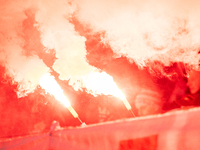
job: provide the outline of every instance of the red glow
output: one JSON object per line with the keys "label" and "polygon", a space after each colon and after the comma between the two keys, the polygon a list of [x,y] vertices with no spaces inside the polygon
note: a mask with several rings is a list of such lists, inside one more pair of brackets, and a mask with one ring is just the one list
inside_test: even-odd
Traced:
{"label": "red glow", "polygon": [[[131,104],[125,104],[128,110],[132,109],[138,118],[139,114],[134,102],[136,97],[142,88],[151,89],[162,95],[162,103],[167,102],[176,84],[182,75],[175,64],[182,61],[195,68],[199,62],[200,33],[199,12],[197,0],[190,3],[178,1],[172,4],[167,1],[157,2],[137,1],[104,1],[98,0],[90,1],[73,1],[58,0],[36,1],[9,0],[0,2],[0,121],[0,138],[12,137],[24,135],[28,135],[40,132],[48,132],[53,121],[58,121],[62,127],[79,126],[79,122],[70,113],[62,104],[56,100],[60,96],[67,95],[69,102],[64,98],[66,107],[73,106],[82,119],[87,124],[91,124],[119,119],[130,118],[130,114],[125,108],[123,103],[127,101]],[[112,87],[106,79],[96,79],[96,86],[106,91],[101,93],[98,88],[95,96],[88,94],[86,87],[74,89],[73,87],[80,78],[95,70],[109,74],[112,81]],[[61,93],[54,97],[47,93],[39,87],[39,79],[45,72],[50,72],[55,78],[55,82],[59,83]],[[19,98],[17,93],[21,87],[23,97]],[[26,89],[31,89],[33,84],[35,91],[32,93]],[[30,60],[35,61],[27,65]],[[123,101],[117,101],[120,97]],[[92,86],[90,90],[95,90]]]}

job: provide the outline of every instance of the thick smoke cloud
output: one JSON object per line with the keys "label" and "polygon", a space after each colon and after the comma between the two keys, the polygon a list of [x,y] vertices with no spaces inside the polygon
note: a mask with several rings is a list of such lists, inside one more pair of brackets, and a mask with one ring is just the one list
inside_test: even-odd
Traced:
{"label": "thick smoke cloud", "polygon": [[44,46],[50,49],[56,49],[56,57],[58,58],[53,65],[53,69],[60,74],[59,78],[67,80],[70,79],[70,84],[73,84],[77,78],[90,72],[93,70],[93,67],[89,65],[86,61],[85,56],[86,55],[85,42],[86,39],[78,34],[74,29],[74,25],[69,22],[70,17],[75,10],[75,6],[68,2],[64,0],[57,1],[56,0],[44,1],[39,2],[38,12],[36,13],[36,17],[37,25],[41,33],[41,39]]}
{"label": "thick smoke cloud", "polygon": [[22,1],[1,1],[0,10],[1,10],[0,21],[0,48],[1,46],[0,55],[0,61],[2,66],[6,66],[5,67],[7,71],[6,74],[7,74],[13,78],[13,82],[15,82],[19,83],[18,89],[17,93],[19,97],[26,95],[28,93],[33,92],[36,87],[39,83],[39,79],[44,73],[48,72],[49,68],[44,64],[42,60],[38,58],[39,57],[35,55],[27,57],[23,54],[25,50],[23,49],[25,42],[24,38],[23,37],[23,31],[22,26],[23,22],[26,18],[24,11],[31,6],[28,2],[28,0],[26,4]]}
{"label": "thick smoke cloud", "polygon": [[[73,24],[69,23],[69,20],[68,20],[74,11],[75,7],[66,1],[62,0],[58,1],[52,0],[44,0],[35,2],[27,1],[9,1],[1,2],[1,10],[0,27],[1,25],[0,38],[1,51],[0,60],[2,65],[6,67],[7,72],[6,73],[13,78],[13,81],[19,83],[18,90],[18,96],[20,97],[25,95],[28,93],[33,92],[36,87],[39,83],[38,81],[42,75],[50,70],[40,58],[36,54],[40,52],[34,53],[30,52],[30,49],[26,49],[26,45],[34,46],[35,45],[26,42],[32,42],[27,40],[23,29],[23,24],[27,17],[27,11],[34,15],[35,20],[33,26],[38,29],[40,33],[40,37],[34,37],[36,38],[40,38],[41,44],[43,45],[43,49],[38,50],[36,46],[34,50],[32,47],[32,51],[45,51],[49,53],[50,49],[54,49],[56,53],[56,58],[57,58],[52,67],[54,70],[60,74],[60,79],[71,79],[70,84],[74,83],[77,77],[79,77],[92,71],[93,67],[89,65],[86,61],[85,57],[86,53],[85,44],[85,38],[77,34],[74,28]],[[25,32],[33,32],[28,27]]]}
{"label": "thick smoke cloud", "polygon": [[56,53],[56,59],[51,67],[59,74],[59,78],[63,80],[70,80],[70,84],[73,85],[79,77],[87,74],[96,69],[88,63],[85,57],[87,53],[85,46],[86,38],[80,35],[75,30],[74,25],[71,21],[72,17],[75,18],[84,25],[90,27],[93,33],[105,33],[101,38],[101,42],[110,46],[116,55],[116,57],[125,56],[130,60],[135,62],[139,65],[146,66],[146,62],[156,60],[168,65],[172,62],[180,61],[198,67],[199,60],[200,56],[198,54],[200,46],[200,23],[199,19],[200,15],[199,2],[194,0],[191,1],[187,0],[183,1],[179,0],[175,1],[151,1],[143,0],[139,1],[135,0],[80,0],[50,0],[26,1],[22,0],[17,1],[3,0],[0,6],[0,63],[7,68],[7,74],[13,77],[14,81],[20,83],[19,89],[19,97],[24,91],[31,92],[38,84],[39,78],[45,73],[49,71],[49,66],[47,67],[37,54],[26,55],[27,50],[25,46],[27,42],[23,35],[23,23],[27,18],[26,11],[29,10],[34,14],[34,22],[33,26],[39,31],[40,35],[38,38],[44,48],[39,51],[54,49]]}
{"label": "thick smoke cloud", "polygon": [[176,1],[150,1],[144,0],[140,1],[132,0],[116,0],[118,1],[113,0],[109,1],[103,0],[91,1],[93,0],[85,0],[81,1],[78,1],[79,10],[76,15],[83,24],[88,24],[93,28],[94,32],[105,31],[105,37],[102,37],[102,42],[110,45],[115,53],[119,56],[123,55],[141,65],[145,65],[145,62],[149,60],[157,60],[169,66],[171,62],[181,61],[197,67],[199,62],[199,57],[198,53],[200,45],[200,23],[198,18],[200,17],[199,1],[191,1],[187,0],[183,1],[178,0]]}

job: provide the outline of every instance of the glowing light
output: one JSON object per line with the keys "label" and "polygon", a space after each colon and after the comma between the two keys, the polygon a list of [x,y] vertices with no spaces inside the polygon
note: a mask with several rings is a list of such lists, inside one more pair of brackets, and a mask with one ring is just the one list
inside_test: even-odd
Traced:
{"label": "glowing light", "polygon": [[86,76],[82,77],[83,86],[87,88],[85,89],[89,90],[87,91],[95,95],[102,94],[107,95],[111,95],[117,97],[121,99],[128,110],[131,110],[131,106],[130,105],[126,99],[126,98],[122,92],[117,86],[112,77],[105,72],[92,72]]}
{"label": "glowing light", "polygon": [[53,95],[56,99],[57,100],[59,101],[66,106],[72,115],[76,118],[78,118],[78,114],[76,112],[70,104],[70,103],[64,94],[63,91],[59,85],[56,81],[55,78],[48,73],[46,74],[45,74],[41,77],[39,82],[41,87],[47,92]]}

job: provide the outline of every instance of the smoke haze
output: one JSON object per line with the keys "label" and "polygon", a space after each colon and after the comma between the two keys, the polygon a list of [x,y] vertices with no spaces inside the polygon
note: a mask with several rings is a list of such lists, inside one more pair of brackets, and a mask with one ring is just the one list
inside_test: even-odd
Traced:
{"label": "smoke haze", "polygon": [[140,65],[145,65],[145,61],[149,60],[157,60],[162,62],[166,65],[170,65],[170,62],[183,61],[197,67],[199,62],[199,57],[197,54],[199,50],[200,32],[199,27],[200,23],[198,20],[200,14],[199,9],[199,1],[180,1],[178,0],[174,2],[170,1],[145,1],[147,0],[140,1],[128,0],[124,1],[120,0],[116,1],[113,0],[109,1],[104,0],[102,1],[96,1],[86,0],[84,1],[78,2],[79,10],[76,16],[84,23],[90,25],[94,30],[94,32],[105,31],[105,37],[102,37],[102,42],[110,45],[113,50],[119,57],[123,55],[136,62]]}
{"label": "smoke haze", "polygon": [[1,12],[0,19],[0,43],[1,47],[0,54],[0,61],[3,67],[4,65],[7,71],[6,74],[13,78],[13,82],[15,82],[19,83],[17,95],[18,94],[19,97],[26,95],[28,93],[33,92],[36,87],[39,83],[39,79],[44,73],[48,72],[48,68],[39,57],[35,55],[27,57],[23,54],[25,50],[23,49],[25,42],[25,41],[22,36],[23,36],[23,27],[22,29],[23,22],[27,17],[24,12],[30,5],[29,4],[22,1],[12,2],[14,1],[2,1],[3,5],[2,3],[0,7]]}
{"label": "smoke haze", "polygon": [[[44,90],[39,87],[39,79],[46,73],[51,73],[55,78],[68,98],[71,104],[86,124],[94,123],[98,123],[99,107],[103,110],[105,106],[112,115],[108,115],[108,119],[112,120],[130,117],[129,113],[125,108],[122,101],[118,101],[112,96],[107,96],[109,90],[108,81],[101,79],[104,71],[116,84],[123,93],[137,115],[136,103],[135,99],[142,89],[153,90],[163,95],[162,100],[163,103],[169,99],[177,81],[184,73],[181,69],[188,65],[198,69],[200,56],[199,52],[200,48],[200,1],[194,0],[123,0],[0,0],[0,102],[0,137],[9,137],[13,136],[26,135],[39,132],[48,133],[52,122],[56,120],[60,122],[61,127],[80,125],[78,121],[58,102],[49,94],[45,94]],[[93,86],[88,85],[89,81],[96,85],[97,89]],[[178,62],[184,62],[181,68]]]}
{"label": "smoke haze", "polygon": [[[71,20],[74,16],[82,25],[90,27],[92,34],[105,32],[100,42],[111,47],[116,57],[124,56],[140,65],[145,66],[147,61],[159,61],[167,66],[173,62],[177,62],[181,61],[197,68],[199,63],[200,56],[198,55],[200,44],[200,22],[198,18],[200,17],[199,1],[161,1],[155,0],[150,2],[146,0],[139,1],[133,0],[95,0],[97,1],[89,0],[75,1],[67,0],[54,0],[22,1],[1,1],[0,10],[1,10],[0,19],[0,61],[2,65],[6,67],[7,72],[16,82],[20,83],[18,90],[23,91],[32,92],[34,88],[38,85],[38,80],[44,73],[49,72],[49,67],[51,67],[58,73],[61,80],[70,80],[69,84],[73,85],[79,77],[86,75],[96,69],[94,66],[91,66],[86,58],[87,52],[85,44],[87,39],[76,31],[74,25]],[[33,22],[32,27],[40,33],[35,39],[39,41],[43,48],[36,50],[47,53],[54,49],[56,58],[51,66],[46,65],[36,53],[31,53],[27,55],[28,51],[24,45],[28,42],[24,36],[23,23],[28,17],[26,13],[27,10],[33,14]]]}

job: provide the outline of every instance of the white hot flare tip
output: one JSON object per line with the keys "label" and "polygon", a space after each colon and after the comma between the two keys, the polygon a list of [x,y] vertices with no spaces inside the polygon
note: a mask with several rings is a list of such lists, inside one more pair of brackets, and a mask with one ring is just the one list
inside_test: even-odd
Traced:
{"label": "white hot flare tip", "polygon": [[57,82],[56,82],[55,78],[48,73],[46,74],[45,74],[41,77],[39,82],[41,87],[44,89],[45,89],[45,91],[53,95],[56,99],[57,100],[59,101],[67,107],[70,107],[71,106],[68,100],[64,94],[63,91]]}

